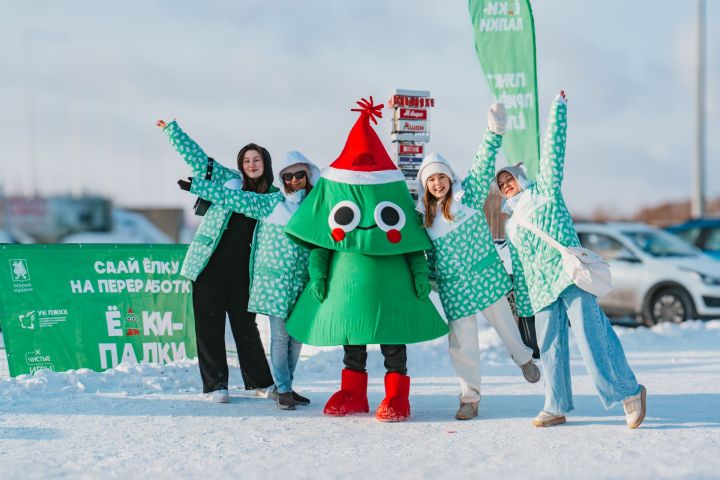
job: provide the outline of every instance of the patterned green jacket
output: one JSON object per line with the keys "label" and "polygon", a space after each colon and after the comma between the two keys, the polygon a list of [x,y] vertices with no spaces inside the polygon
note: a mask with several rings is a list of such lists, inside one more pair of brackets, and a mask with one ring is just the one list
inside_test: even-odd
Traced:
{"label": "patterned green jacket", "polygon": [[[199,227],[189,247],[182,266],[180,274],[194,281],[202,271],[216,248],[231,216],[232,211],[229,207],[213,203],[203,217]],[[187,135],[179,126],[175,120],[163,128],[172,145],[190,167],[195,178],[205,176],[208,162],[208,157],[198,144]],[[230,185],[239,189],[241,185],[241,175],[238,171],[227,168],[215,161],[211,178],[212,183],[219,186]]]}
{"label": "patterned green jacket", "polygon": [[[448,320],[453,321],[482,311],[512,290],[512,283],[496,250],[483,210],[494,174],[496,156],[501,146],[502,136],[487,131],[467,177],[460,183],[456,181],[453,185],[453,201],[451,205],[452,220],[448,220],[440,213],[435,218],[432,226],[426,229],[434,247],[427,255],[432,268],[436,273],[439,295]],[[422,164],[437,162],[450,166],[444,158],[438,155],[429,155]]]}
{"label": "patterned green jacket", "polygon": [[521,215],[560,243],[565,246],[579,246],[579,241],[569,212],[565,204],[561,190],[563,175],[565,153],[567,122],[567,104],[559,95],[552,104],[548,125],[544,139],[539,171],[536,181],[521,192],[505,228],[510,245],[516,289],[516,299],[519,316],[529,316],[535,314],[555,301],[563,290],[573,283],[570,277],[563,271],[561,254],[527,229],[518,226],[517,217]]}
{"label": "patterned green jacket", "polygon": [[[280,193],[262,194],[224,188],[216,183],[196,177],[192,180],[191,193],[258,220],[251,258],[251,280],[248,310],[254,312],[286,319],[300,294],[309,280],[308,267],[309,250],[290,240],[283,232],[285,226],[304,198],[304,191],[293,194]],[[312,180],[319,176],[319,169],[309,162]]]}

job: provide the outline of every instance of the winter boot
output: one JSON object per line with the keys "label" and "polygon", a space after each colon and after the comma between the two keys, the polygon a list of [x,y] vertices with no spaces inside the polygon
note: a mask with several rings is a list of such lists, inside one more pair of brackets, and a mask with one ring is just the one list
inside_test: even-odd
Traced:
{"label": "winter boot", "polygon": [[466,403],[460,402],[460,406],[455,416],[456,419],[461,420],[469,420],[473,418],[478,416],[478,408],[479,402],[472,402]]}
{"label": "winter boot", "polygon": [[296,404],[294,400],[291,391],[286,393],[279,393],[276,401],[278,406],[282,410],[295,410],[295,406]]}
{"label": "winter boot", "polygon": [[407,420],[411,413],[409,400],[410,382],[410,378],[406,375],[392,372],[385,375],[385,386],[386,396],[377,408],[376,415],[377,420],[385,422],[398,422]]}
{"label": "winter boot", "polygon": [[536,383],[540,380],[541,374],[539,369],[537,365],[531,360],[520,367],[523,375],[526,381],[530,383]]}
{"label": "winter boot", "polygon": [[369,412],[369,408],[367,394],[367,388],[368,376],[366,372],[360,372],[348,369],[343,369],[341,379],[341,389],[330,397],[324,408],[324,414],[331,416],[343,416],[353,414]]}
{"label": "winter boot", "polygon": [[646,388],[640,384],[641,390],[639,394],[629,397],[623,401],[623,405],[626,416],[626,422],[629,428],[634,429],[640,426],[645,417],[646,411],[646,399],[647,395]]}
{"label": "winter boot", "polygon": [[294,400],[296,404],[305,406],[310,404],[310,399],[307,398],[301,395],[294,391],[292,391],[292,395]]}

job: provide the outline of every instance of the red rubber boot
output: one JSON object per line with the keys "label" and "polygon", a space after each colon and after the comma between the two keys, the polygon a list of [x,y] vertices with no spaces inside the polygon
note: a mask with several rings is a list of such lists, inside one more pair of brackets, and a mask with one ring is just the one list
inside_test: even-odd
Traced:
{"label": "red rubber boot", "polygon": [[411,413],[409,400],[410,382],[410,378],[406,375],[395,373],[388,373],[385,377],[385,386],[386,396],[377,408],[376,415],[377,420],[385,422],[399,422],[407,420]]}
{"label": "red rubber boot", "polygon": [[348,369],[343,369],[341,379],[341,389],[332,395],[324,407],[324,414],[331,416],[342,416],[360,413],[365,413],[369,412],[367,389],[368,376],[366,372],[360,372]]}

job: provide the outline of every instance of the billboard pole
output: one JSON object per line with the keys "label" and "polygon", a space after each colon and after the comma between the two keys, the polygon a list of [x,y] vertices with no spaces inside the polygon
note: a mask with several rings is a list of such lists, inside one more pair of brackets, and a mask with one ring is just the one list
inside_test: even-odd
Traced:
{"label": "billboard pole", "polygon": [[435,100],[430,95],[429,91],[397,89],[388,102],[388,107],[393,109],[393,116],[391,138],[396,147],[395,152],[395,162],[403,173],[410,192],[413,199],[417,200],[416,176],[423,158],[425,145],[430,140],[430,132],[428,124],[428,117],[429,109],[435,107]]}
{"label": "billboard pole", "polygon": [[696,156],[693,171],[693,192],[691,206],[691,217],[697,218],[704,216],[704,202],[705,198],[704,185],[705,141],[705,15],[706,9],[705,4],[705,0],[698,0],[697,70],[697,97],[696,113],[697,117],[696,140]]}

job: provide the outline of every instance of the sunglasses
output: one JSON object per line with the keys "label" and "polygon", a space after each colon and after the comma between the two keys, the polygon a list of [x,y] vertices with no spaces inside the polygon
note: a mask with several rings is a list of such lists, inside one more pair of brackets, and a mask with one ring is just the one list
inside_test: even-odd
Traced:
{"label": "sunglasses", "polygon": [[298,180],[300,180],[305,179],[307,175],[306,172],[301,170],[302,171],[284,173],[280,176],[284,182],[290,182],[294,178]]}

